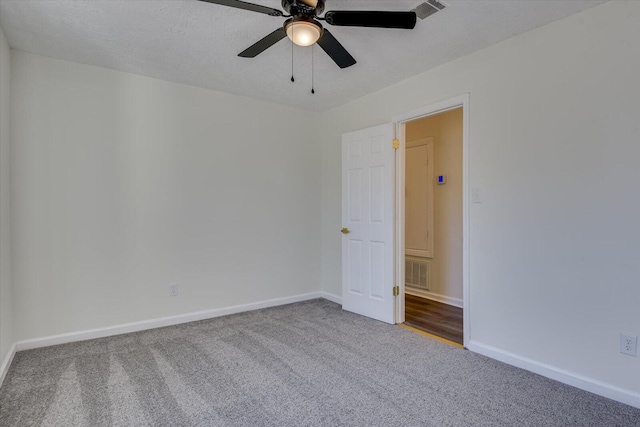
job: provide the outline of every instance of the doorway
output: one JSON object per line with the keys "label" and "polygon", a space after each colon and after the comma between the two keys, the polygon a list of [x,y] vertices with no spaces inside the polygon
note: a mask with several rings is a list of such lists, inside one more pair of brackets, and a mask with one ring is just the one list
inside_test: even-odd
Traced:
{"label": "doorway", "polygon": [[405,125],[405,246],[404,254],[405,276],[405,324],[461,345],[463,344],[462,271],[462,162],[463,112],[461,107],[409,121]]}
{"label": "doorway", "polygon": [[460,346],[469,343],[468,256],[468,94],[460,97],[405,114],[395,119],[399,144],[396,166],[397,199],[396,261],[397,281],[400,287],[397,303],[398,323]]}
{"label": "doorway", "polygon": [[[392,123],[350,132],[342,135],[342,230],[342,293],[342,309],[393,324],[404,324],[406,315],[405,286],[406,265],[405,226],[405,159],[407,123],[461,108],[462,113],[461,208],[462,236],[460,244],[462,248],[462,291],[463,345],[470,343],[469,259],[469,94],[458,97],[416,110],[394,118]],[[417,249],[416,255],[428,255],[428,251],[433,250],[433,256],[437,253],[437,226],[432,233],[433,249],[428,246]],[[437,171],[434,164],[433,174],[447,176]],[[434,301],[436,292],[432,292],[430,301]],[[450,305],[451,299],[446,299],[443,304]],[[433,138],[432,147],[438,142]]]}

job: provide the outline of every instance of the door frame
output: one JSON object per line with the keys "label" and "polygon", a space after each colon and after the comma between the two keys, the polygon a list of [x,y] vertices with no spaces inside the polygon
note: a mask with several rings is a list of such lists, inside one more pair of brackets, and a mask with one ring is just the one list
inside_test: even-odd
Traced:
{"label": "door frame", "polygon": [[470,177],[469,172],[469,113],[470,95],[468,93],[420,108],[394,117],[393,121],[396,129],[396,136],[399,141],[399,146],[396,157],[396,194],[395,207],[396,219],[395,258],[396,282],[400,289],[399,296],[395,303],[396,323],[405,323],[405,301],[404,297],[405,287],[404,251],[405,237],[405,195],[404,191],[405,181],[405,159],[406,137],[405,133],[406,123],[412,121],[462,107],[463,111],[463,139],[462,154],[463,188],[462,192],[463,228],[463,277],[463,344],[466,348],[470,341],[470,311],[469,240]]}

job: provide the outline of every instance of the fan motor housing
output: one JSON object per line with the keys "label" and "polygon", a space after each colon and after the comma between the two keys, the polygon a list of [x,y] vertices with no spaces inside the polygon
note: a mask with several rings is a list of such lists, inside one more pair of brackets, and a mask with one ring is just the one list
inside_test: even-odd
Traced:
{"label": "fan motor housing", "polygon": [[314,0],[282,0],[281,4],[283,9],[293,16],[298,16],[309,17],[313,18],[321,14],[324,10],[325,4],[325,0],[315,0],[315,7],[313,6]]}

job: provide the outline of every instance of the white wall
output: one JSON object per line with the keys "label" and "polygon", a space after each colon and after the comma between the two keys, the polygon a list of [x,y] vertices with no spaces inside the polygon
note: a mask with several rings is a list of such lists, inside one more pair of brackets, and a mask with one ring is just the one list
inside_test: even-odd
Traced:
{"label": "white wall", "polygon": [[[12,206],[15,327],[15,341],[32,338],[319,291],[319,201],[320,152],[317,138],[307,130],[315,124],[313,115],[273,104],[74,63],[12,51]],[[180,296],[168,297],[168,284],[180,283]]]}
{"label": "white wall", "polygon": [[341,133],[391,121],[392,116],[470,92],[470,186],[483,188],[484,204],[470,204],[470,307],[472,341],[596,380],[638,394],[640,390],[640,359],[619,354],[619,332],[640,334],[640,194],[640,103],[640,2],[609,2],[475,53],[330,111],[325,115],[322,176],[322,282],[324,290],[340,295],[340,195]]}
{"label": "white wall", "polygon": [[434,215],[434,229],[432,233],[434,240],[433,256],[430,260],[431,270],[430,291],[434,293],[455,299],[461,304],[463,296],[463,210],[462,200],[463,186],[462,156],[463,134],[463,110],[460,108],[406,123],[405,138],[409,147],[411,140],[430,137],[434,137],[433,150],[434,178],[443,173],[446,177],[446,183],[442,185],[433,184]]}
{"label": "white wall", "polygon": [[0,28],[0,366],[4,360],[13,342],[11,279],[10,220],[10,129],[10,49],[1,27]]}

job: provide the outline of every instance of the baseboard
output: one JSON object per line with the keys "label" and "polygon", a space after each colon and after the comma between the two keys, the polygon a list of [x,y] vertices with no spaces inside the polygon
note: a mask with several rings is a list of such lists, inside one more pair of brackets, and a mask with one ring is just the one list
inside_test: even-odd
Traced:
{"label": "baseboard", "polygon": [[[254,303],[197,312],[89,330],[21,341],[12,345],[0,368],[0,387],[4,380],[16,352],[24,350],[111,336],[202,320],[243,312],[289,304],[319,298],[323,298],[341,304],[342,300],[339,296],[325,292],[315,292],[295,296],[273,299]],[[474,352],[578,388],[640,409],[640,394],[546,364],[542,363],[501,350],[494,347],[472,341],[466,346],[469,350]]]}
{"label": "baseboard", "polygon": [[13,344],[10,348],[8,353],[0,366],[0,387],[1,387],[6,376],[15,354],[17,350],[16,351],[16,346],[17,345]]}
{"label": "baseboard", "polygon": [[15,351],[20,351],[68,343],[112,336],[185,323],[202,320],[249,311],[283,305],[325,297],[322,291],[293,296],[273,299],[247,304],[190,313],[112,326],[57,335],[20,341],[15,344]]}
{"label": "baseboard", "polygon": [[468,350],[526,370],[560,382],[619,402],[638,408],[640,408],[640,394],[633,391],[624,389],[587,377],[546,364],[542,363],[501,350],[494,347],[471,341],[467,346]]}
{"label": "baseboard", "polygon": [[442,303],[460,308],[463,308],[463,300],[435,293],[428,291],[410,288],[405,285],[405,293],[416,296],[436,301]]}
{"label": "baseboard", "polygon": [[320,296],[323,298],[336,303],[342,305],[342,299],[340,296],[330,293],[322,291],[321,293],[320,291]]}

